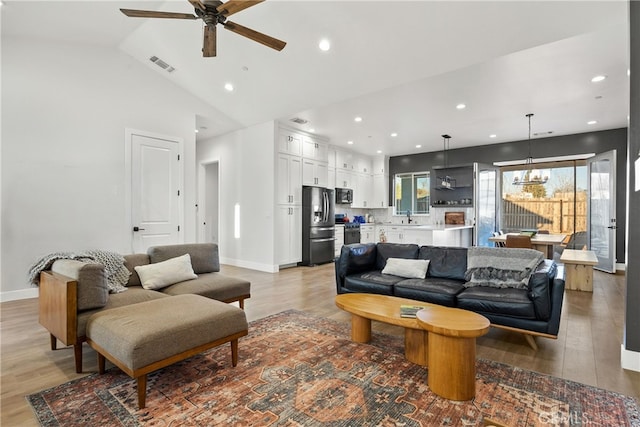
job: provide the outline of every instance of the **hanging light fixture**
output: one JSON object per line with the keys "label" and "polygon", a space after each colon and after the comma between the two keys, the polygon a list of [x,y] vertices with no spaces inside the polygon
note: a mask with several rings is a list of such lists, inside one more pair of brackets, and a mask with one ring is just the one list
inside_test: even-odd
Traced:
{"label": "hanging light fixture", "polygon": [[452,136],[445,134],[440,136],[444,137],[443,138],[443,153],[444,163],[443,176],[436,178],[438,183],[439,187],[448,189],[452,189],[456,187],[455,181],[457,181],[449,176],[446,169],[448,166],[447,152],[449,147],[449,141]]}
{"label": "hanging light fixture", "polygon": [[529,126],[528,141],[528,156],[525,162],[525,170],[522,179],[517,175],[514,176],[512,184],[515,185],[540,185],[545,184],[548,180],[548,176],[542,174],[540,170],[533,169],[533,158],[531,154],[531,117],[535,114],[529,113],[525,115],[528,119]]}

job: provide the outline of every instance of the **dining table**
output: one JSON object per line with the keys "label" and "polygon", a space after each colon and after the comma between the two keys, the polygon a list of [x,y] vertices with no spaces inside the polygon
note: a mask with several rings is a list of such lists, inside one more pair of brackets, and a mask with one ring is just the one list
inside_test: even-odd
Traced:
{"label": "dining table", "polygon": [[[532,248],[540,251],[549,259],[553,259],[554,247],[556,245],[560,245],[566,237],[566,234],[551,234],[537,233],[531,237]],[[495,243],[502,243],[506,244],[507,235],[519,235],[522,233],[509,233],[491,237],[488,240]]]}

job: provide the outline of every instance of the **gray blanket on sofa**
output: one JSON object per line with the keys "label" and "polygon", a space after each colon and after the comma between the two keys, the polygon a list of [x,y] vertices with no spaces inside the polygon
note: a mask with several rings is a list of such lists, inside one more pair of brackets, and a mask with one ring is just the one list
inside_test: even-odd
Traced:
{"label": "gray blanket on sofa", "polygon": [[509,288],[526,289],[531,275],[534,270],[544,260],[543,253],[532,249],[508,248],[472,247],[467,250],[467,269],[465,275],[465,287],[484,286],[503,288]]}
{"label": "gray blanket on sofa", "polygon": [[110,293],[118,293],[128,290],[124,285],[128,282],[130,274],[129,270],[124,266],[124,257],[118,253],[102,250],[89,250],[81,253],[65,252],[58,252],[47,254],[34,263],[30,268],[28,274],[28,279],[31,284],[37,286],[39,285],[39,280],[40,272],[50,269],[55,261],[61,259],[70,259],[90,263],[99,263],[105,265],[105,275]]}

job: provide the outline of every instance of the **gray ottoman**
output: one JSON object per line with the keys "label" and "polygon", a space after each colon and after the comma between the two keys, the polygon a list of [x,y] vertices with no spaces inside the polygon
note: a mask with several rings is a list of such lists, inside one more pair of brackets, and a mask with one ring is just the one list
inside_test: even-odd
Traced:
{"label": "gray ottoman", "polygon": [[154,371],[224,343],[231,342],[232,365],[237,366],[238,346],[238,339],[248,334],[248,326],[244,311],[234,306],[198,295],[179,295],[106,310],[96,313],[87,322],[87,343],[98,352],[99,373],[105,373],[105,358],[108,359],[131,377],[137,379],[138,402],[139,408],[144,408],[146,399],[146,374]]}

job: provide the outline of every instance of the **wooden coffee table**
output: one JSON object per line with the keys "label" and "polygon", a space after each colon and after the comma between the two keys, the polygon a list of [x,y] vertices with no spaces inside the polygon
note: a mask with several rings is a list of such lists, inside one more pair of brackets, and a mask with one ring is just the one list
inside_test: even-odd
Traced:
{"label": "wooden coffee table", "polygon": [[582,291],[593,292],[593,266],[598,264],[598,259],[594,251],[588,250],[580,250],[564,249],[559,260],[565,265],[566,279],[566,285],[565,289],[570,290],[578,290]]}
{"label": "wooden coffee table", "polygon": [[335,301],[338,307],[350,313],[352,326],[351,336],[353,341],[365,343],[371,340],[371,320],[374,320],[403,327],[405,332],[405,357],[412,362],[424,366],[428,366],[428,332],[419,325],[416,318],[400,318],[400,306],[404,304],[428,307],[439,307],[432,304],[414,300],[385,295],[353,293],[337,295]]}
{"label": "wooden coffee table", "polygon": [[428,358],[429,362],[428,385],[432,392],[447,399],[459,401],[472,399],[475,395],[476,337],[486,334],[490,327],[490,322],[486,317],[470,311],[436,305],[432,305],[417,312],[417,323],[428,332]]}

